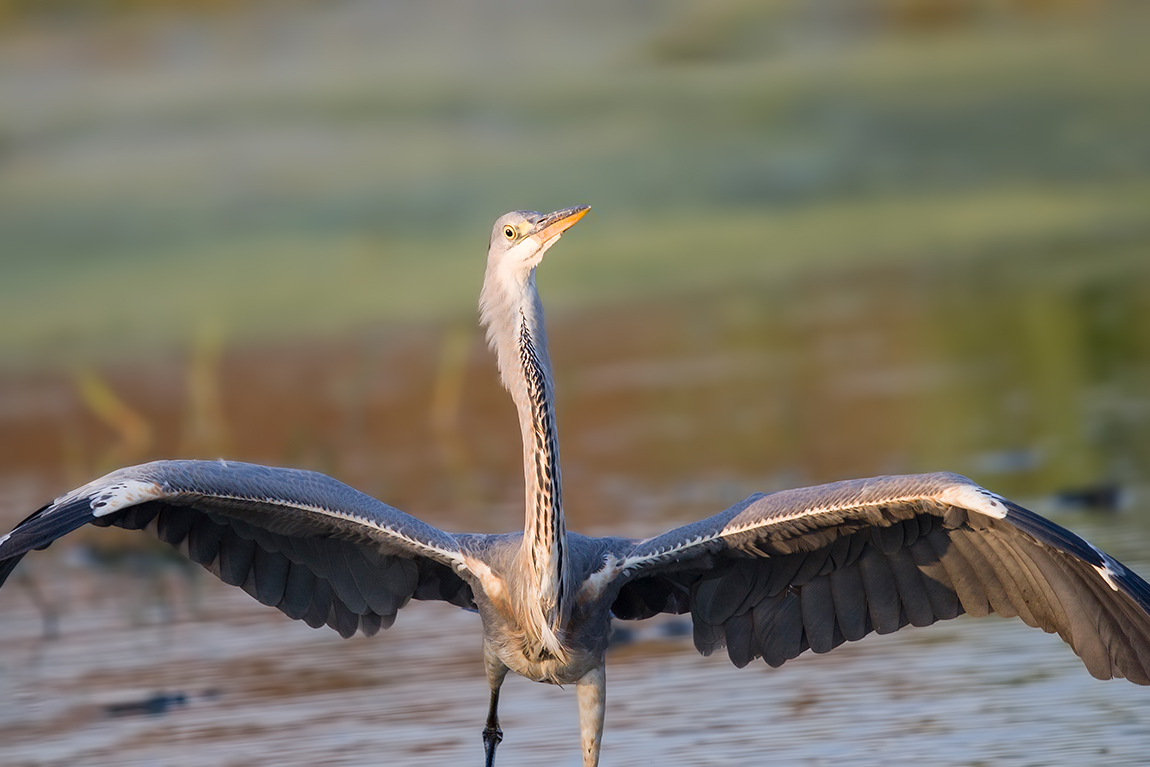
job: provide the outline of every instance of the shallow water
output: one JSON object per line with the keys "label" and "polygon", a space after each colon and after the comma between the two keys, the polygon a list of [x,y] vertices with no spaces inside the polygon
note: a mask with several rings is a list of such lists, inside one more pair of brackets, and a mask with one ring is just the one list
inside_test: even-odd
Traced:
{"label": "shallow water", "polygon": [[[45,645],[39,641],[36,613],[6,602],[3,642],[4,703],[0,715],[0,756],[7,765],[361,764],[382,762],[417,765],[474,763],[481,758],[480,732],[486,700],[476,616],[433,604],[409,608],[383,638],[342,640],[329,632],[310,630],[250,604],[244,595],[217,586],[208,590],[212,618],[134,628],[114,605],[69,613],[64,638]],[[760,764],[766,757],[781,764],[1102,764],[1143,764],[1150,739],[1150,714],[1142,687],[1092,680],[1060,640],[1003,620],[961,620],[847,646],[826,657],[803,657],[776,671],[757,664],[739,671],[721,657],[699,658],[686,638],[649,637],[611,653],[605,764]],[[578,764],[578,725],[573,692],[510,678],[502,698],[500,764]],[[184,693],[188,702],[161,715],[110,715],[108,707],[158,695]]]}
{"label": "shallow water", "polygon": [[[670,302],[552,316],[551,323],[570,526],[582,532],[646,535],[721,509],[754,491],[867,474],[948,468],[961,471],[1080,532],[1142,572],[1150,572],[1150,507],[1144,487],[1150,453],[1150,284],[1143,270],[1051,257],[1038,263],[872,272]],[[27,560],[24,570],[0,594],[0,764],[43,765],[477,763],[486,697],[477,616],[441,605],[414,603],[381,636],[348,640],[291,621],[205,576],[198,578],[134,534],[89,529]],[[450,530],[504,530],[521,525],[518,430],[478,333],[465,326],[375,330],[324,344],[191,351],[187,357],[93,372],[88,379],[12,376],[1,381],[0,520],[8,526],[57,493],[117,465],[163,456],[229,457],[322,469]],[[923,764],[959,765],[1142,764],[1150,744],[1150,692],[1127,683],[1094,681],[1063,643],[1014,621],[963,619],[847,645],[824,657],[808,655],[775,670],[697,656],[679,618],[640,626],[635,641],[611,650],[604,764]],[[500,764],[578,764],[578,726],[574,692],[510,678],[502,695]],[[1120,488],[1118,509],[1091,512],[1055,503],[1056,491],[1100,484]],[[58,638],[45,642],[30,585],[59,611]],[[124,407],[101,408],[91,389],[103,385]],[[125,705],[169,702],[164,713],[125,713]]]}

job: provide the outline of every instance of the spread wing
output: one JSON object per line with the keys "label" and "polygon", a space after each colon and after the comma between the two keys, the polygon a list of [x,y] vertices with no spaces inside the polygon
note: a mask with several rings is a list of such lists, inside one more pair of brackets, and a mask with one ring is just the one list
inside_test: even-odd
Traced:
{"label": "spread wing", "polygon": [[696,647],[706,655],[725,645],[732,661],[740,667],[759,656],[775,667],[809,649],[821,653],[875,631],[883,635],[909,625],[921,626],[963,614],[1017,616],[1029,625],[1059,634],[1082,659],[1093,677],[1124,677],[1139,684],[1150,684],[1150,586],[1141,578],[1075,534],[954,474],[932,474],[855,480],[752,497],[724,512],[640,543],[620,561],[623,584],[611,609],[620,618],[644,618],[659,612],[692,613]]}
{"label": "spread wing", "polygon": [[73,491],[41,508],[0,539],[0,586],[28,550],[45,548],[60,537],[85,524],[149,530],[231,585],[239,586],[256,599],[314,627],[327,624],[347,637],[359,630],[370,636],[393,622],[397,611],[411,599],[439,599],[464,607],[474,607],[471,588],[459,575],[465,568],[456,538],[326,476],[313,472],[220,461],[161,461],[118,470]]}

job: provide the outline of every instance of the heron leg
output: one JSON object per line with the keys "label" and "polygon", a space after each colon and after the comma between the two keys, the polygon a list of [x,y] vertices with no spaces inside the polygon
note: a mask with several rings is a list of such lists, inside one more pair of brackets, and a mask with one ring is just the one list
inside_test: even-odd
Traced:
{"label": "heron leg", "polygon": [[606,687],[605,672],[605,664],[601,664],[584,675],[577,683],[577,691],[579,708],[582,750],[584,767],[598,767],[604,720]]}
{"label": "heron leg", "polygon": [[490,689],[490,701],[488,714],[483,733],[483,739],[485,750],[485,767],[494,767],[495,749],[502,740],[503,734],[499,724],[497,709],[498,708],[499,692],[508,670],[505,666],[488,664],[487,670]]}

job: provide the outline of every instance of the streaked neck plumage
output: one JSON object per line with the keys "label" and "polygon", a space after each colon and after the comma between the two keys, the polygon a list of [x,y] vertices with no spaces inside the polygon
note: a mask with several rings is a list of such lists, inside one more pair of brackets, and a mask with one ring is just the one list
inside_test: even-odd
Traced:
{"label": "streaked neck plumage", "polygon": [[529,616],[523,629],[538,650],[563,659],[562,631],[570,615],[574,591],[570,575],[562,501],[561,477],[551,370],[542,307],[535,285],[534,268],[517,270],[489,263],[480,303],[483,323],[487,326],[489,342],[496,353],[502,382],[517,406],[522,435],[526,497],[525,528],[519,556],[524,566],[516,571],[525,574],[525,581],[510,587],[511,596],[519,603],[517,614]]}

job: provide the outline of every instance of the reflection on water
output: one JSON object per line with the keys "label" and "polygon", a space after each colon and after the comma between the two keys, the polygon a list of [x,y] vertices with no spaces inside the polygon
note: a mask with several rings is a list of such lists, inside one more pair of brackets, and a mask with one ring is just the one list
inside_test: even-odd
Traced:
{"label": "reflection on water", "polygon": [[[1150,571],[1150,510],[1143,490],[1150,454],[1150,267],[1115,254],[1086,259],[1055,254],[1002,264],[864,272],[687,300],[551,316],[568,504],[575,530],[643,535],[723,508],[754,490],[882,472],[956,469],[1055,516],[1144,572]],[[477,762],[486,700],[477,616],[435,604],[413,604],[382,637],[347,640],[291,622],[217,582],[199,583],[145,548],[136,534],[89,530],[72,537],[98,555],[78,557],[64,544],[29,558],[25,576],[0,592],[0,761],[15,764],[449,764]],[[521,524],[518,429],[478,333],[468,328],[384,330],[324,345],[246,349],[87,374],[86,384],[48,375],[0,380],[0,519],[8,527],[48,497],[121,461],[208,451],[223,443],[232,457],[321,469],[450,529],[506,530]],[[723,657],[697,658],[688,638],[652,629],[612,653],[605,764],[832,764],[1141,764],[1150,741],[1145,689],[1092,680],[1062,642],[1008,620],[961,620],[848,645],[825,657],[805,656],[781,669],[734,669]],[[573,693],[515,679],[504,688],[502,764],[578,763],[578,724]],[[1056,491],[1101,485],[1121,488],[1118,514],[1092,514],[1049,503]],[[125,442],[114,405],[101,411],[83,391],[95,380],[148,429],[146,442]],[[59,612],[59,639],[43,643],[31,587]],[[158,573],[164,589],[137,588],[140,571]]]}

